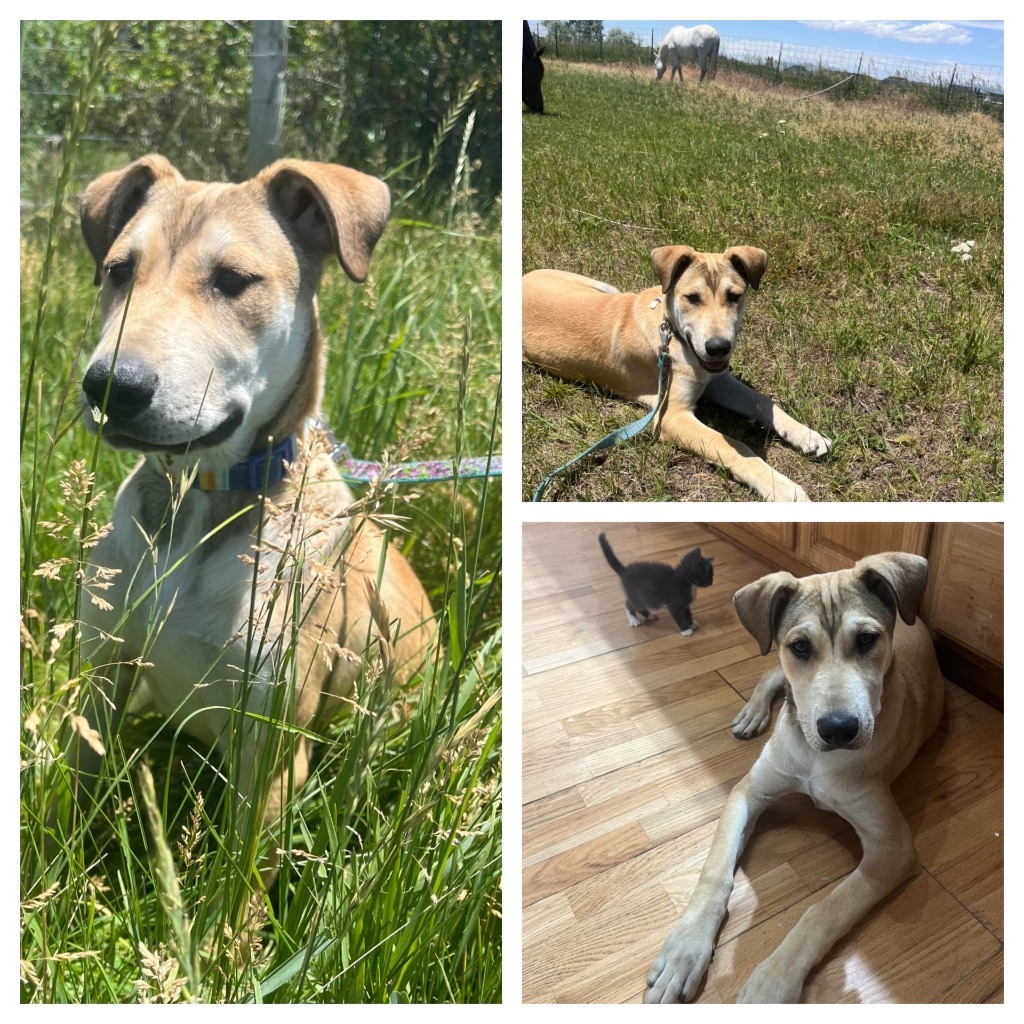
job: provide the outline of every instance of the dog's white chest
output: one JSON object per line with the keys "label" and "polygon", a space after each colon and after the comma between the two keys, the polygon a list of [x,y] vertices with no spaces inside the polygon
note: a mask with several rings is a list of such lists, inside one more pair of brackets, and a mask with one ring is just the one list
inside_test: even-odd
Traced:
{"label": "dog's white chest", "polygon": [[223,724],[216,715],[194,716],[203,707],[231,707],[238,703],[239,680],[249,681],[248,705],[258,703],[273,677],[280,651],[273,630],[268,628],[272,603],[269,594],[280,558],[271,550],[261,567],[254,565],[251,531],[240,523],[221,527],[212,544],[203,510],[204,497],[199,494],[153,537],[140,526],[148,520],[143,497],[130,478],[118,496],[113,519],[114,529],[94,552],[93,563],[120,570],[106,599],[115,607],[107,612],[90,611],[91,622],[124,640],[113,649],[112,660],[124,664],[136,659],[144,666],[144,686],[137,686],[130,705],[137,710],[148,705],[173,720],[188,722],[188,732],[215,740]]}
{"label": "dog's white chest", "polygon": [[804,791],[810,798],[816,807],[820,809],[832,811],[836,810],[835,802],[832,795],[832,791],[827,781],[812,775],[805,783]]}

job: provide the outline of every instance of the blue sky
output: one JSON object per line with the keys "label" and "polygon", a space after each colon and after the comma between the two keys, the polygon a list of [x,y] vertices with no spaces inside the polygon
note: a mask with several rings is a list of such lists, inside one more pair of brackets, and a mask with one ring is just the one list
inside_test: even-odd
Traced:
{"label": "blue sky", "polygon": [[[828,50],[847,50],[897,59],[945,64],[970,65],[1003,68],[1003,23],[999,21],[825,21],[734,21],[715,16],[714,10],[703,12],[688,7],[684,24],[690,26],[705,23],[713,25],[726,40],[730,37],[793,44]],[[620,21],[606,20],[604,26],[606,31],[613,27],[648,36],[653,28],[656,39],[678,22],[645,20]]]}

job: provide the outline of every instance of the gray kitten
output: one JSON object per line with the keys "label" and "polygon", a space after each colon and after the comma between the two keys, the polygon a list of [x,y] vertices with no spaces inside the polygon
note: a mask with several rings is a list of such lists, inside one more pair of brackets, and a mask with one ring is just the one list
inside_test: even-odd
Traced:
{"label": "gray kitten", "polygon": [[693,587],[709,587],[713,582],[713,558],[704,558],[698,547],[685,555],[676,567],[656,562],[638,562],[624,565],[617,559],[608,542],[605,533],[600,533],[599,542],[609,564],[618,575],[626,596],[625,606],[630,624],[635,627],[657,618],[649,609],[666,607],[683,636],[691,636],[697,626],[690,613],[689,607],[694,598]]}

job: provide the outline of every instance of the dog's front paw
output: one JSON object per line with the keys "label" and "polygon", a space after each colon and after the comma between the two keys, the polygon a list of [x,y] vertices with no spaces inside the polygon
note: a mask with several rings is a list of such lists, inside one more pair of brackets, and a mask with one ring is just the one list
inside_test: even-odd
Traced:
{"label": "dog's front paw", "polygon": [[680,635],[686,637],[692,636],[694,632],[696,627],[696,622],[692,626],[685,630],[680,630]]}
{"label": "dog's front paw", "polygon": [[746,739],[759,735],[769,723],[771,714],[771,705],[751,699],[745,705],[734,719],[731,728],[736,737]]}
{"label": "dog's front paw", "polygon": [[818,457],[826,456],[833,446],[833,441],[813,430],[809,430],[799,445],[801,452]]}
{"label": "dog's front paw", "polygon": [[681,924],[669,937],[646,979],[645,1003],[668,1003],[687,1002],[692,1000],[710,962],[713,950],[713,942],[703,942]]}
{"label": "dog's front paw", "polygon": [[778,503],[801,502],[810,502],[811,500],[803,489],[798,485],[790,481],[786,480],[771,493],[765,497],[765,501]]}
{"label": "dog's front paw", "polygon": [[803,982],[801,978],[786,974],[773,965],[770,958],[758,965],[740,991],[736,1003],[799,1003]]}

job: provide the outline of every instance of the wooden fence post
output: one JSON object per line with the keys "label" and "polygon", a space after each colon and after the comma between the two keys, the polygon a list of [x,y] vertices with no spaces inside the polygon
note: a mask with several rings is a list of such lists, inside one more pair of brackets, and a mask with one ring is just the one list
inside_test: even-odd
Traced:
{"label": "wooden fence post", "polygon": [[857,70],[853,78],[847,91],[849,95],[854,95],[861,71],[863,60],[863,52],[860,56]]}
{"label": "wooden fence post", "polygon": [[281,150],[281,138],[286,96],[287,45],[288,21],[253,21],[252,83],[250,111],[250,126],[248,172],[250,177],[279,157]]}
{"label": "wooden fence post", "polygon": [[951,97],[952,89],[955,81],[957,70],[957,65],[954,65],[946,95],[946,109],[948,109]]}

